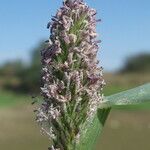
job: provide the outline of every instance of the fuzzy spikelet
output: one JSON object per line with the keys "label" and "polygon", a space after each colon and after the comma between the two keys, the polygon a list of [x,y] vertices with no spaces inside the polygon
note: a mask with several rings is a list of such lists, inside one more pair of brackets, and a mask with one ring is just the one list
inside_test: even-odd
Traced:
{"label": "fuzzy spikelet", "polygon": [[102,68],[98,68],[98,62],[96,59],[98,48],[98,41],[96,41],[97,34],[96,31],[96,25],[97,21],[95,16],[96,14],[96,10],[90,8],[81,0],[67,0],[63,2],[63,6],[52,19],[52,20],[48,25],[51,34],[45,49],[41,51],[42,61],[43,66],[42,73],[43,87],[41,87],[41,93],[44,98],[44,102],[37,111],[37,119],[38,123],[42,126],[42,131],[50,136],[53,141],[53,146],[49,149],[54,150],[70,150],[74,148],[76,144],[80,139],[80,132],[85,122],[86,121],[90,121],[96,112],[98,106],[102,100],[102,97],[100,93],[105,83],[102,77]]}

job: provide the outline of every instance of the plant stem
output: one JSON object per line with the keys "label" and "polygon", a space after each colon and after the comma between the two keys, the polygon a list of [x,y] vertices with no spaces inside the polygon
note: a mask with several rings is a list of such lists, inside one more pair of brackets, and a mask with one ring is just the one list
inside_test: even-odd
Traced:
{"label": "plant stem", "polygon": [[89,125],[88,124],[86,129],[85,127],[86,133],[81,136],[81,141],[77,147],[76,150],[92,150],[94,147],[97,140],[97,139],[101,133],[106,120],[110,111],[110,108],[106,108],[108,109],[98,109],[97,113],[93,119],[93,120]]}

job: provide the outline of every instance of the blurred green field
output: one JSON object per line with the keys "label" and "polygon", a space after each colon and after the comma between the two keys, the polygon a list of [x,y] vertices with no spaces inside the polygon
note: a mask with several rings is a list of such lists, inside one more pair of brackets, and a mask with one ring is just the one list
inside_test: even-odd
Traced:
{"label": "blurred green field", "polygon": [[[46,136],[41,136],[39,129],[37,125],[34,120],[34,115],[33,110],[35,106],[31,105],[32,100],[28,94],[17,94],[9,91],[1,90],[0,93],[0,150],[46,150],[49,145],[49,141]],[[95,149],[98,150],[149,150],[150,148],[149,137],[150,139],[150,103],[145,103],[145,104],[134,106],[128,106],[124,108],[122,107],[117,107],[113,108],[108,119],[102,135]],[[118,75],[107,74],[105,77],[108,84],[104,89],[105,95],[110,95],[145,83],[149,81],[150,76],[146,74],[143,79],[142,75],[137,77],[134,75],[126,75],[122,76]]]}
{"label": "blurred green field", "polygon": [[19,103],[24,102],[24,104],[27,100],[27,96],[25,95],[19,95],[9,91],[5,91],[4,90],[0,91],[0,107],[8,107],[13,106]]}

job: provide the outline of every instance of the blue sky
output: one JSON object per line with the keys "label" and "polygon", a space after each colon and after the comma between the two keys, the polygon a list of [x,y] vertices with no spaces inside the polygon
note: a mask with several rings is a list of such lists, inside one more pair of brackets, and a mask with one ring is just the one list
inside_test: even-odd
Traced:
{"label": "blue sky", "polygon": [[[127,57],[134,54],[143,52],[145,51],[150,52],[150,10],[149,8],[150,4],[150,0],[85,0],[89,5],[97,9],[98,13],[97,18],[101,18],[102,22],[97,26],[97,30],[99,34],[102,41],[98,58],[105,69],[105,70],[110,71],[115,70],[122,66],[125,59]],[[12,0],[14,1],[6,0],[0,0],[0,64],[1,64],[9,60],[14,60],[20,58],[26,61],[29,61],[30,52],[38,43],[40,41],[49,37],[49,32],[46,28],[47,23],[54,14],[61,4],[62,0]]]}

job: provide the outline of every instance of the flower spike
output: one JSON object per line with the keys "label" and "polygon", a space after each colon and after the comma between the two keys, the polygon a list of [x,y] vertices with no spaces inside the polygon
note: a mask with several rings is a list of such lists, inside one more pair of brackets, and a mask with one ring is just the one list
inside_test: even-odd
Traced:
{"label": "flower spike", "polygon": [[91,121],[99,106],[102,100],[101,91],[105,83],[102,74],[102,68],[98,66],[98,62],[96,58],[98,49],[99,49],[98,44],[96,29],[96,23],[101,20],[96,20],[96,10],[91,8],[81,0],[65,0],[62,7],[60,8],[47,26],[50,30],[51,35],[45,46],[44,50],[41,51],[42,63],[43,66],[42,73],[43,86],[41,88],[41,93],[44,99],[42,105],[38,108],[37,113],[37,122],[42,126],[42,131],[48,135],[52,139],[53,145],[50,149],[53,150],[73,150],[76,146],[76,145],[80,140],[80,133],[86,121]]}

